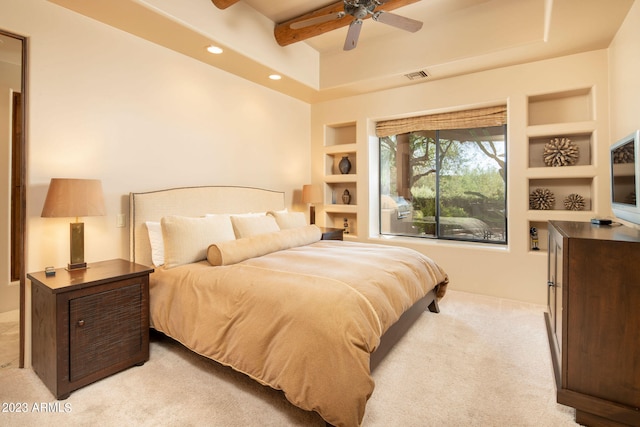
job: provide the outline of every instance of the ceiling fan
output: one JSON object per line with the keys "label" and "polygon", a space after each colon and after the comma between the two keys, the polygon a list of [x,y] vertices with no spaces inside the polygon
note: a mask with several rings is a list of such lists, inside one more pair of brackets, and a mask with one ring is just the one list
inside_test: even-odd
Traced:
{"label": "ceiling fan", "polygon": [[350,14],[355,18],[349,25],[349,27],[344,45],[344,50],[350,50],[356,48],[363,21],[369,14],[374,21],[383,23],[410,32],[416,32],[422,28],[423,23],[419,21],[391,13],[380,10],[374,11],[377,7],[388,2],[390,0],[344,0],[343,10],[325,15],[318,16],[294,22],[289,25],[291,29],[296,30],[333,21],[339,20]]}
{"label": "ceiling fan", "polygon": [[[339,0],[324,7],[277,24],[274,29],[274,35],[277,42],[280,46],[285,46],[346,26],[350,26],[345,44],[345,51],[356,47],[363,20],[370,17],[378,21],[407,31],[416,32],[422,27],[422,22],[389,13],[389,11],[420,1],[421,0]],[[224,9],[238,2],[240,0],[211,0],[218,9]],[[374,10],[382,5],[385,10]],[[461,0],[474,2],[479,0]]]}

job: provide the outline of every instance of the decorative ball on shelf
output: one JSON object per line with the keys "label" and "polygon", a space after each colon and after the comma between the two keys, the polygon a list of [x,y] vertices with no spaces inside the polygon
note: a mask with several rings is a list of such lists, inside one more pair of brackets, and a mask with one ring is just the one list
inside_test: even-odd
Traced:
{"label": "decorative ball on shelf", "polygon": [[529,200],[529,205],[530,209],[537,210],[548,210],[553,208],[555,201],[555,196],[550,190],[546,189],[536,189],[530,193]]}
{"label": "decorative ball on shelf", "polygon": [[578,194],[573,193],[569,195],[564,199],[564,203],[565,209],[575,211],[579,211],[584,209],[585,205],[584,197]]}
{"label": "decorative ball on shelf", "polygon": [[568,166],[573,165],[577,162],[579,155],[579,147],[571,142],[569,138],[552,138],[545,146],[543,155],[544,161],[547,166]]}

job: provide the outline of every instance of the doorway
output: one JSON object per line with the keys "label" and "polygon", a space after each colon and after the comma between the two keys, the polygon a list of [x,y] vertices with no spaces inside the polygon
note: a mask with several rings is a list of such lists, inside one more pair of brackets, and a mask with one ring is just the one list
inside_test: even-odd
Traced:
{"label": "doorway", "polygon": [[17,360],[18,367],[24,367],[25,322],[25,237],[26,206],[25,171],[26,74],[27,42],[25,37],[0,30],[0,161],[3,165],[3,169],[11,172],[0,177],[0,197],[2,208],[0,208],[0,242],[7,242],[0,250],[0,319],[12,321],[17,316],[18,326],[17,340],[15,331],[5,322],[0,322],[0,342],[8,344],[3,346],[1,366],[6,365],[8,360]]}

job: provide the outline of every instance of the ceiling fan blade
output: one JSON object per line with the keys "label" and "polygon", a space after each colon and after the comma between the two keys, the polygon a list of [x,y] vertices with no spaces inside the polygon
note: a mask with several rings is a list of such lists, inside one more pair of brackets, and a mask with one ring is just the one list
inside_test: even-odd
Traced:
{"label": "ceiling fan blade", "polygon": [[314,25],[320,24],[331,21],[337,20],[343,18],[346,14],[343,12],[338,12],[336,13],[328,14],[299,21],[292,23],[289,27],[294,30],[308,27]]}
{"label": "ceiling fan blade", "polygon": [[344,50],[346,51],[354,49],[357,45],[358,40],[359,36],[362,26],[362,19],[357,19],[352,21],[349,27],[347,35],[344,46]]}
{"label": "ceiling fan blade", "polygon": [[372,19],[378,22],[393,26],[397,28],[411,32],[416,32],[422,28],[423,24],[422,22],[391,13],[380,11],[373,13]]}

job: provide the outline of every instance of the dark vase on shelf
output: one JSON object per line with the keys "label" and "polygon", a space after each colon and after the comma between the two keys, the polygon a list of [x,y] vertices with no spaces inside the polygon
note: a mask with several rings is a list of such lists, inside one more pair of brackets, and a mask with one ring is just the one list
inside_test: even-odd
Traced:
{"label": "dark vase on shelf", "polygon": [[338,165],[339,169],[342,174],[348,174],[351,169],[351,163],[347,156],[343,156]]}
{"label": "dark vase on shelf", "polygon": [[344,204],[349,204],[351,200],[351,196],[348,190],[349,189],[345,189],[342,195],[342,199]]}

